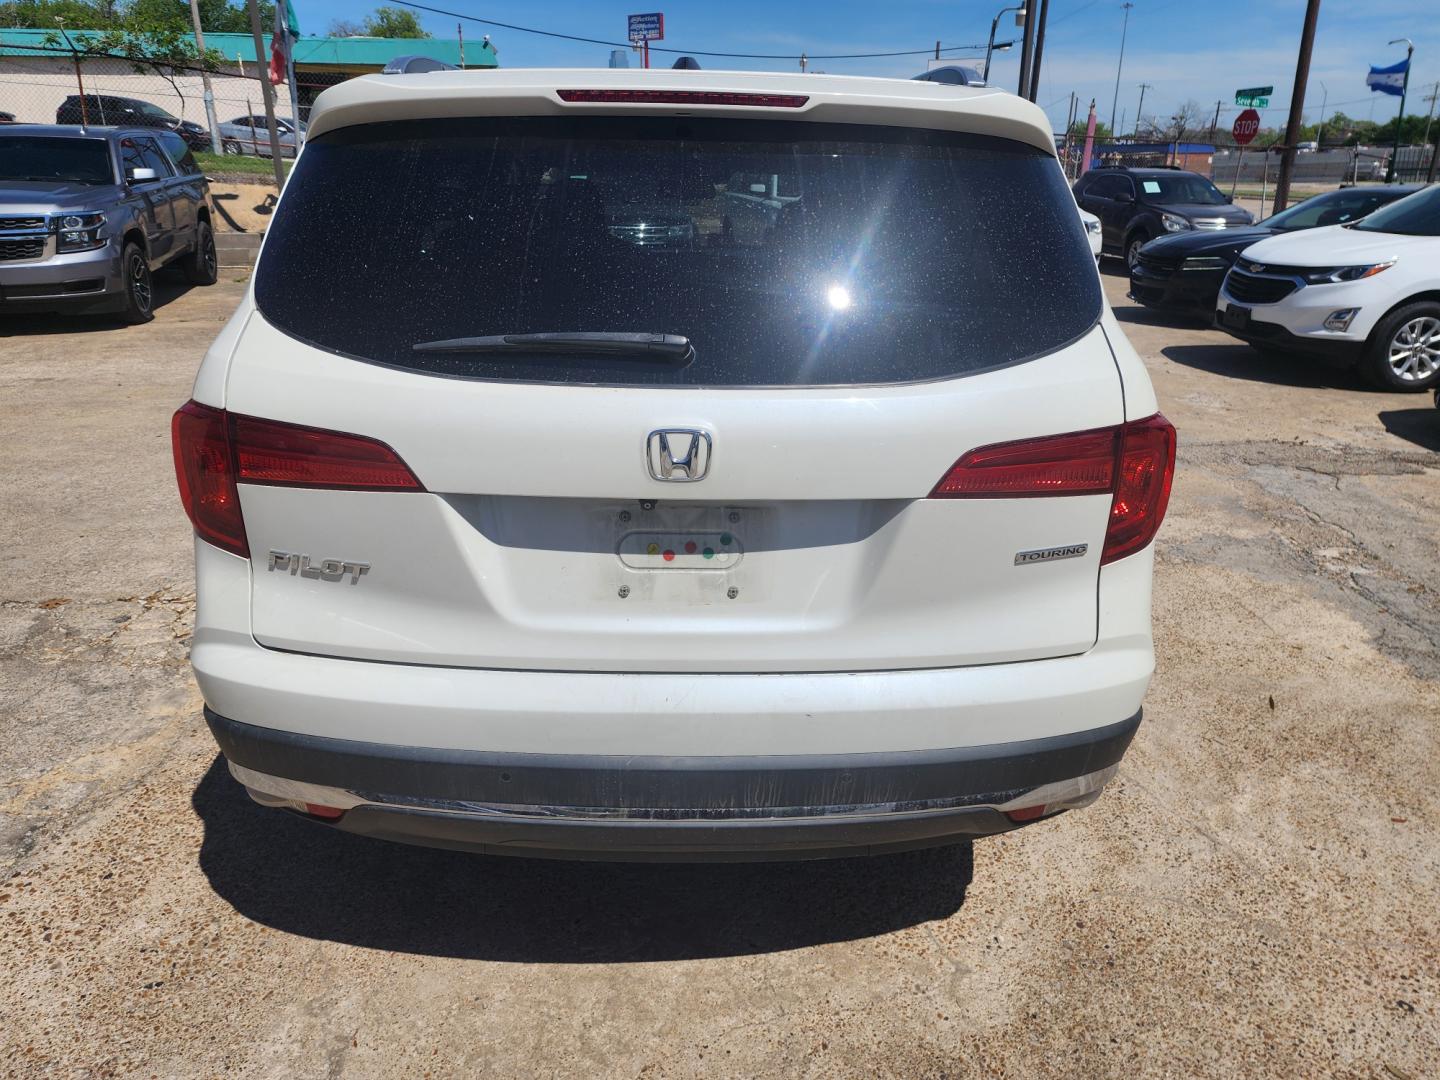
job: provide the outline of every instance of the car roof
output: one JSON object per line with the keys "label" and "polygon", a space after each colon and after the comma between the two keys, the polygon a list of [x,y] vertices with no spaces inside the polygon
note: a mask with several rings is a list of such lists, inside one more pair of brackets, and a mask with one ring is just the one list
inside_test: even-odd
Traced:
{"label": "car roof", "polygon": [[[402,75],[366,75],[332,86],[320,94],[312,108],[308,130],[313,139],[330,130],[357,124],[439,117],[561,115],[705,116],[810,122],[873,124],[970,132],[1017,140],[1055,155],[1052,127],[1043,111],[1022,97],[994,88],[963,87],[921,80],[786,73],[659,69],[490,69],[442,71]],[[563,102],[556,91],[570,88],[609,91],[683,91],[709,93],[798,95],[806,99],[799,107],[761,106],[737,103]]]}
{"label": "car roof", "polygon": [[1087,171],[1094,174],[1112,173],[1116,174],[1123,173],[1128,174],[1150,176],[1201,175],[1192,170],[1168,167],[1112,165],[1102,165]]}
{"label": "car roof", "polygon": [[3,134],[24,134],[32,136],[104,139],[126,135],[142,135],[150,138],[160,133],[155,128],[90,125],[22,124],[6,124]]}

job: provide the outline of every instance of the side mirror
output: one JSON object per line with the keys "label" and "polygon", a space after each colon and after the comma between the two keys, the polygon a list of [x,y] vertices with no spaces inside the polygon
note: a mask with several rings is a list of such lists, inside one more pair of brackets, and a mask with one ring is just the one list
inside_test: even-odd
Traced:
{"label": "side mirror", "polygon": [[142,182],[156,179],[158,176],[157,170],[147,167],[139,167],[127,170],[127,180],[131,182]]}
{"label": "side mirror", "polygon": [[1116,203],[1129,204],[1135,201],[1133,195],[1127,192],[1121,192],[1116,194],[1115,199]]}
{"label": "side mirror", "polygon": [[1224,200],[1227,204],[1233,203],[1233,197],[1227,194],[1223,196]]}

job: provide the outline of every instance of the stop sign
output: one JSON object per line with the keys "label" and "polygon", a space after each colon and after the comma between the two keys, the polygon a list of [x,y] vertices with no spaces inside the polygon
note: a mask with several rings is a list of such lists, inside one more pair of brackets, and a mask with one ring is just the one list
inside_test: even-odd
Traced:
{"label": "stop sign", "polygon": [[1250,143],[1255,137],[1259,130],[1260,124],[1260,115],[1254,108],[1243,110],[1236,119],[1232,128],[1232,135],[1237,145],[1244,146]]}

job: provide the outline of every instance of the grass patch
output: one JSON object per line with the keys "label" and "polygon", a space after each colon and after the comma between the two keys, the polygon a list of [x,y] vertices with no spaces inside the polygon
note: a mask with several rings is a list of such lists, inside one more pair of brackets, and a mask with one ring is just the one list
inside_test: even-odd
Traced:
{"label": "grass patch", "polygon": [[[225,176],[239,178],[255,178],[273,182],[274,172],[271,159],[245,155],[226,155],[195,151],[194,156],[206,174],[212,176]],[[293,159],[281,159],[287,174],[293,163]]]}

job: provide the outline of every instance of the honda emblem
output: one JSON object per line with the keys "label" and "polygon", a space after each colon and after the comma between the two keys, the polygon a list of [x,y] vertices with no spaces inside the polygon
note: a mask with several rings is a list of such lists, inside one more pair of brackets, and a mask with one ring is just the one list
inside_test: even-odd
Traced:
{"label": "honda emblem", "polygon": [[707,474],[711,455],[711,438],[708,432],[695,429],[669,429],[652,431],[646,440],[646,460],[650,476],[659,481],[692,482],[702,480]]}

